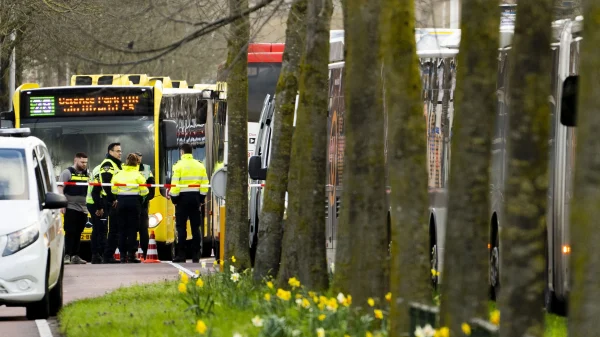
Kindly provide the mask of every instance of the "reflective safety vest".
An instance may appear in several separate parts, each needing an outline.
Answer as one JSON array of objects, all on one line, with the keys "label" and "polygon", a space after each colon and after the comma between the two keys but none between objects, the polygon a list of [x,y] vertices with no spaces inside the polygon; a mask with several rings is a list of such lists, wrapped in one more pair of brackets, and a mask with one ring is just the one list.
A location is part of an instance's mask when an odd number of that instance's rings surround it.
[{"label": "reflective safety vest", "polygon": [[[89,177],[89,182],[99,182],[100,180],[100,165],[98,165],[92,170],[92,174],[90,178]],[[92,195],[92,191],[94,187],[94,186],[89,185],[91,186],[88,186],[87,191],[86,202],[89,204],[94,204],[94,201]]]},{"label": "reflective safety vest", "polygon": [[[194,185],[200,184],[201,185],[207,185],[209,182],[205,168],[203,164],[193,158],[192,154],[184,154],[181,159],[173,167],[173,174],[171,184]],[[199,192],[204,195],[206,195],[208,191],[208,187],[172,187],[170,191],[171,196],[179,196],[180,193],[191,192]]]},{"label": "reflective safety vest", "polygon": [[[109,172],[110,173],[114,176],[116,173],[120,171],[120,170],[117,164],[112,160],[108,158],[107,158],[103,160],[99,166],[100,167],[99,182],[103,183],[101,174],[105,172]],[[111,166],[108,170],[106,169],[102,169],[105,165],[107,162],[111,164]],[[102,188],[101,193],[102,196],[107,196],[106,192]]]},{"label": "reflective safety vest", "polygon": [[[69,172],[70,170],[71,176],[69,182],[82,183],[87,182],[89,178],[87,170],[78,173],[74,167],[68,167]],[[76,186],[66,185],[63,190],[65,195],[76,196],[86,196],[86,186]]]},{"label": "reflective safety vest", "polygon": [[[139,171],[139,166],[131,166],[123,165],[123,170],[116,172],[113,176],[111,183],[114,184],[146,184],[146,181],[143,176]],[[149,192],[148,188],[144,186],[112,186],[111,189],[112,193],[118,196],[127,196],[133,195],[146,196]]]},{"label": "reflective safety vest", "polygon": [[153,176],[151,169],[149,165],[141,164],[142,166],[142,170],[139,171],[144,177],[146,180],[147,181],[150,177],[154,177]]}]

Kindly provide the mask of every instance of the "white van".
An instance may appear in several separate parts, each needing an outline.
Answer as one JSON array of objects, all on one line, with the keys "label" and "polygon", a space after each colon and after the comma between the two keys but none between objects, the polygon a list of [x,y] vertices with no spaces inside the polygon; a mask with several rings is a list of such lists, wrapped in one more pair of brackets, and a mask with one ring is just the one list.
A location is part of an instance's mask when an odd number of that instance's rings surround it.
[{"label": "white van", "polygon": [[63,303],[63,279],[64,233],[59,209],[67,206],[67,201],[64,195],[58,193],[53,167],[48,150],[43,142],[35,137],[30,137],[30,129],[0,129],[0,216],[1,220],[0,225],[0,305],[13,306],[25,306],[27,319],[43,319],[57,314]]}]

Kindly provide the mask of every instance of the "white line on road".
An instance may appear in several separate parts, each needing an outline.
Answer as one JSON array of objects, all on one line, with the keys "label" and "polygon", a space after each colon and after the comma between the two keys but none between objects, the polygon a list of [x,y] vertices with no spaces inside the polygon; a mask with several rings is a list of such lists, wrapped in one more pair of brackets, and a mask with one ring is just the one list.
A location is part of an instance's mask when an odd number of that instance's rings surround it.
[{"label": "white line on road", "polygon": [[178,264],[170,261],[161,261],[161,263],[164,263],[169,264],[178,269],[184,272],[190,276],[191,277],[196,277],[197,275],[189,269],[185,268]]},{"label": "white line on road", "polygon": [[49,326],[47,320],[43,319],[37,319],[39,320],[35,320],[40,336],[41,337],[51,337],[53,336]]}]

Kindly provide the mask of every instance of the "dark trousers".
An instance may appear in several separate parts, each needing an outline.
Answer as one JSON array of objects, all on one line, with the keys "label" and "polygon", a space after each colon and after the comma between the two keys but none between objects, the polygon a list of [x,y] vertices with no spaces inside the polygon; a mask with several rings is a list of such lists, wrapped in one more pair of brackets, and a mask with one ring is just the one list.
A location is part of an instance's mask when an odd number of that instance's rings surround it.
[{"label": "dark trousers", "polygon": [[106,244],[107,238],[107,233],[108,229],[107,220],[105,216],[99,217],[95,215],[96,210],[96,206],[93,204],[87,204],[88,211],[90,212],[92,226],[91,243],[91,249],[92,255],[103,255]]},{"label": "dark trousers", "polygon": [[[112,207],[113,204],[105,203],[104,212],[104,217],[108,217],[108,235],[104,252],[104,258],[105,260],[113,257],[116,249],[118,247],[119,225],[119,219],[117,215],[117,209]],[[122,254],[124,252],[119,252]]]},{"label": "dark trousers", "polygon": [[[200,256],[201,244],[202,243],[200,227],[202,224],[200,205],[203,201],[205,197],[199,193],[191,192],[184,192],[179,195],[179,200],[176,206],[176,224],[178,239],[178,249],[182,251],[186,241],[187,236],[186,225],[189,218],[192,235],[192,252],[193,256]],[[179,250],[178,255],[180,254]]]},{"label": "dark trousers", "polygon": [[87,214],[82,212],[77,211],[67,208],[64,215],[65,244],[65,254],[71,256],[79,254],[81,235],[84,229],[87,222]]},{"label": "dark trousers", "polygon": [[137,234],[140,222],[141,202],[139,196],[118,196],[118,206],[117,206],[119,222],[119,249],[121,253],[121,260],[123,260],[127,253],[134,254],[137,250]]},{"label": "dark trousers", "polygon": [[140,245],[143,251],[144,255],[144,257],[146,256],[149,240],[149,233],[148,235],[149,224],[148,212],[149,212],[147,205],[146,207],[142,206],[141,209],[140,216],[139,235],[140,241]]}]

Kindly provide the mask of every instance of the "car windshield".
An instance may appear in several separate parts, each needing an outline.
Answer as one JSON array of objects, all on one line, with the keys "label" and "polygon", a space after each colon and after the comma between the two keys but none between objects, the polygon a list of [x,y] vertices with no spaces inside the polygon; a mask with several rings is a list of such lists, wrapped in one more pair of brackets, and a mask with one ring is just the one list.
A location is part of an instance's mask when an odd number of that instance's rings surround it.
[{"label": "car windshield", "polygon": [[31,129],[32,135],[37,137],[44,141],[50,153],[55,170],[55,175],[59,176],[62,171],[72,165],[76,153],[83,152],[88,155],[88,167],[90,171],[104,159],[107,153],[107,148],[110,143],[121,142],[123,161],[130,152],[141,152],[143,156],[143,163],[148,164],[154,169],[154,125],[150,117],[129,117],[89,118],[81,117],[79,118],[64,118],[40,121],[32,120],[23,120],[21,127]]},{"label": "car windshield", "polygon": [[0,149],[0,160],[2,167],[0,171],[0,200],[28,200],[29,198],[27,178],[27,171],[24,150],[18,149],[8,149]]}]

